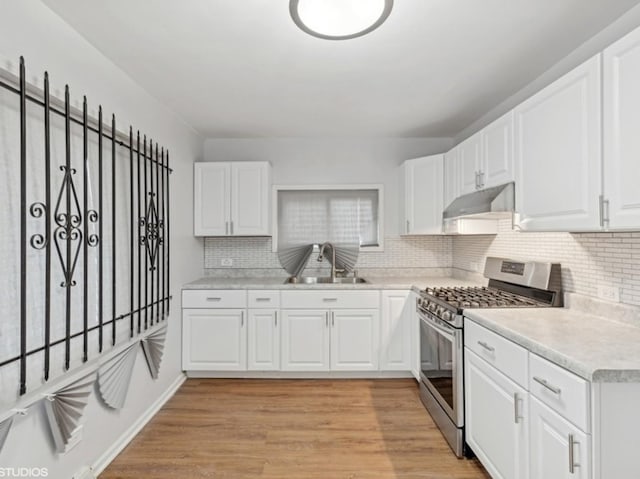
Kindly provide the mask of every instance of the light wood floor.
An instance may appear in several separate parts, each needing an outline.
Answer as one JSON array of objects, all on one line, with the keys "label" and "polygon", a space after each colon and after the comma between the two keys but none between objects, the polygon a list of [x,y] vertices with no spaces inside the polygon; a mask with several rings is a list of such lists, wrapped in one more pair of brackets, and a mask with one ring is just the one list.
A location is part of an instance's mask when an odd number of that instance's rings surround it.
[{"label": "light wood floor", "polygon": [[331,479],[335,478],[364,479],[410,478],[433,479],[485,479],[489,477],[476,460],[456,459],[419,400],[416,383],[412,380],[241,380],[190,379],[104,472],[100,479],[178,478],[185,479],[208,478]]}]

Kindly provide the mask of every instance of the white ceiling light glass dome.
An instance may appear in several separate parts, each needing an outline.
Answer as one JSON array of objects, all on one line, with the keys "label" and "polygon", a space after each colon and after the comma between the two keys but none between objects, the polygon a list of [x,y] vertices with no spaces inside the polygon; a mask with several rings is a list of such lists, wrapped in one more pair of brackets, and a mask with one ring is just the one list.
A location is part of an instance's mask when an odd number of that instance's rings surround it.
[{"label": "white ceiling light glass dome", "polygon": [[290,0],[290,13],[293,20],[299,28],[310,35],[323,39],[336,40],[343,40],[355,38],[369,33],[379,27],[390,15],[393,5],[393,0]]}]

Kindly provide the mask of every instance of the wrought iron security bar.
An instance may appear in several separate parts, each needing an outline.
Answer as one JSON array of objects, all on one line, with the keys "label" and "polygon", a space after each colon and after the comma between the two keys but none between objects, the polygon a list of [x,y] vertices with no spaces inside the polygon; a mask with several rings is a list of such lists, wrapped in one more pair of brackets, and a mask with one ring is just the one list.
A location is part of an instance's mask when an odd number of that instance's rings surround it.
[{"label": "wrought iron security bar", "polygon": [[[117,131],[115,114],[106,125],[100,105],[97,119],[89,116],[86,96],[79,112],[71,106],[69,85],[65,86],[64,101],[51,97],[48,72],[44,73],[44,87],[41,91],[26,82],[25,62],[21,56],[18,78],[1,71],[0,87],[19,97],[19,218],[19,279],[19,317],[4,316],[2,322],[20,321],[18,353],[6,358],[0,356],[0,368],[19,362],[19,395],[27,393],[29,358],[42,354],[43,380],[49,380],[52,369],[52,352],[54,347],[63,347],[61,373],[72,368],[73,359],[87,363],[92,349],[98,355],[109,345],[132,338],[168,318],[170,300],[169,279],[170,268],[169,221],[169,151],[129,128],[128,135]],[[37,115],[42,124],[42,161],[34,168],[29,156],[34,147],[28,141],[33,132],[28,123]],[[54,133],[64,136],[64,160],[54,165],[54,142],[62,142]],[[42,339],[31,333],[31,325],[43,324]],[[82,356],[72,348],[73,340],[82,338]],[[31,187],[30,176],[44,177],[44,184]],[[42,304],[41,317],[35,317],[31,303]],[[43,284],[44,295],[38,295],[32,285],[39,282]],[[128,331],[125,335],[119,325],[128,318]],[[75,154],[76,140],[82,141],[81,155]],[[63,331],[62,337],[53,338],[53,330]],[[33,267],[34,262],[44,262],[44,268]],[[90,342],[97,332],[97,345]]]}]

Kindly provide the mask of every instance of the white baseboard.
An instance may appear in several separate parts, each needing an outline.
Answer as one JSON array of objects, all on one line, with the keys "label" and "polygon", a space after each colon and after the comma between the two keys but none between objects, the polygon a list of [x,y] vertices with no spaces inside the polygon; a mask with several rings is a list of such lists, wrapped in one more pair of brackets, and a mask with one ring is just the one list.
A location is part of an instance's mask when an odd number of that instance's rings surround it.
[{"label": "white baseboard", "polygon": [[188,378],[182,373],[157,400],[152,404],[150,408],[141,415],[138,420],[131,425],[108,450],[97,459],[93,465],[92,469],[96,477],[103,471],[153,417],[162,407],[175,393],[186,380]]},{"label": "white baseboard", "polygon": [[403,378],[413,378],[412,372],[407,371],[349,371],[311,372],[296,372],[274,371],[270,372],[252,371],[233,371],[229,372],[221,371],[186,371],[188,378],[215,378],[219,379],[224,378],[261,379],[380,379]]}]

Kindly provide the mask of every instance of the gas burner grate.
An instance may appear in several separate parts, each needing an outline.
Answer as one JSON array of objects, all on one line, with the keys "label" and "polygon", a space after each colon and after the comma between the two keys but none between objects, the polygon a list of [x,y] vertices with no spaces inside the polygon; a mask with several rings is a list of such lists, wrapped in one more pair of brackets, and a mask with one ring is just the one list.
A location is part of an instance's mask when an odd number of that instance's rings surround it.
[{"label": "gas burner grate", "polygon": [[432,287],[426,288],[425,292],[429,295],[458,308],[485,308],[508,307],[532,307],[547,306],[545,303],[521,296],[516,294],[490,287],[483,286],[479,287]]}]

